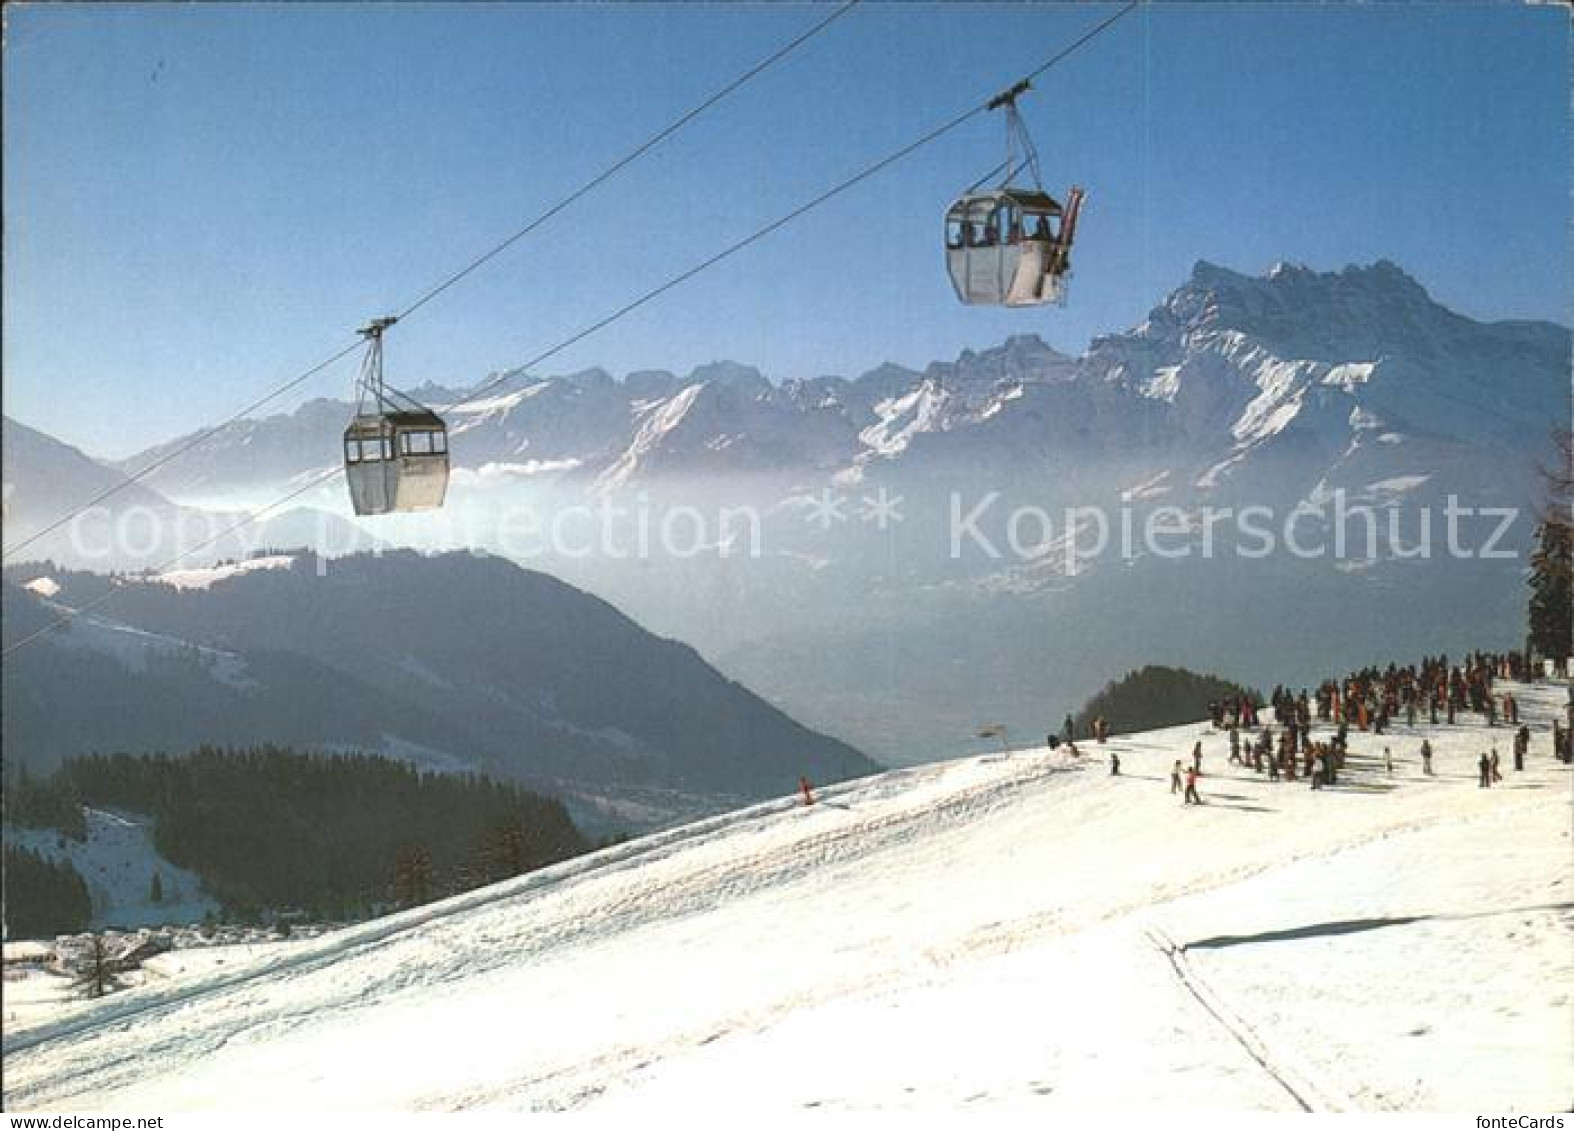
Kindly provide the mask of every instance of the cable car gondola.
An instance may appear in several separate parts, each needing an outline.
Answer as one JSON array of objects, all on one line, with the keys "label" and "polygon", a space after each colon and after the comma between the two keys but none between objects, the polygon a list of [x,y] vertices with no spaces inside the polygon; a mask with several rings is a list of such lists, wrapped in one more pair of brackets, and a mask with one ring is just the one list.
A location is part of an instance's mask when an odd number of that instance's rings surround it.
[{"label": "cable car gondola", "polygon": [[[1030,87],[1025,80],[990,101],[989,109],[1005,108],[1007,125],[1007,156],[1004,181],[993,189],[979,189],[983,179],[969,188],[947,209],[945,235],[948,273],[959,300],[968,305],[1023,306],[1064,302],[1070,273],[1070,253],[1084,192],[1073,186],[1064,204],[1042,190],[1036,151],[1016,108],[1016,98]],[[1025,168],[1032,174],[1033,188],[1014,184],[1012,179]],[[1016,158],[1019,144],[1023,158]]]},{"label": "cable car gondola", "polygon": [[446,425],[436,413],[383,382],[382,335],[397,319],[393,317],[378,318],[359,331],[369,344],[357,381],[357,409],[344,434],[345,469],[354,513],[358,516],[437,509],[443,504],[450,472]]}]

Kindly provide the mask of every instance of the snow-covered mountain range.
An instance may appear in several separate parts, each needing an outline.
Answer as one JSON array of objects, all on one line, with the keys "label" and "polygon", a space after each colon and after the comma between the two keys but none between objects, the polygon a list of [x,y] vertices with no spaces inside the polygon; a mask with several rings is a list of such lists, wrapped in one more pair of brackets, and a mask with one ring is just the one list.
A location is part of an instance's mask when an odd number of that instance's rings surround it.
[{"label": "snow-covered mountain range", "polygon": [[[482,547],[554,574],[613,603],[656,632],[684,640],[795,716],[885,758],[996,720],[1039,731],[1122,669],[1163,661],[1252,682],[1303,681],[1331,658],[1522,643],[1522,571],[1545,490],[1540,467],[1554,460],[1551,431],[1570,420],[1570,330],[1544,322],[1480,322],[1445,308],[1399,267],[1384,261],[1326,273],[1282,264],[1257,277],[1202,262],[1133,329],[1095,339],[1080,357],[1060,353],[1030,333],[915,370],[889,363],[860,376],[773,381],[749,366],[721,361],[689,372],[507,374],[464,390],[425,385],[412,391],[447,414],[455,471],[443,512],[350,523],[342,481],[332,481],[244,532],[252,549],[309,545],[334,555],[375,543],[438,549]],[[1027,551],[995,557],[966,541],[953,553],[954,515],[998,495],[982,526],[993,546],[1004,545],[1013,508],[1059,520],[1070,505],[1147,510],[1178,506],[1195,540],[1205,507],[1269,506],[1281,524],[1298,504],[1377,508],[1375,553],[1303,561],[1279,552],[1258,561],[1109,555],[1067,569],[1068,525],[1043,533],[1027,522]],[[336,464],[347,404],[319,399],[289,413],[234,424],[152,470],[144,482],[189,513],[270,503]],[[630,555],[642,518],[605,530],[589,509],[650,499],[648,528],[660,529],[664,508],[693,507],[711,524],[690,542],[700,553]],[[1513,512],[1492,560],[1446,554],[1442,510],[1450,500]],[[91,569],[162,564],[169,555],[86,560],[55,536],[27,551]],[[759,554],[719,529],[718,513],[742,503],[760,516]],[[20,507],[48,475],[7,445],[6,478]],[[192,441],[186,436],[109,469],[137,473]],[[57,474],[43,512],[95,492]],[[1411,548],[1430,520],[1431,553],[1401,557],[1398,541]],[[1467,541],[1482,547],[1498,522],[1481,518]],[[241,554],[212,546],[182,565]],[[874,507],[884,496],[898,502],[887,524]]]},{"label": "snow-covered mountain range", "polygon": [[383,544],[375,535],[355,527],[339,515],[303,505],[248,521],[248,512],[179,504],[115,468],[26,425],[5,416],[0,444],[3,455],[4,539],[6,561],[25,561],[52,557],[76,566],[104,570],[155,566],[200,543],[206,560],[242,556],[257,545],[312,545],[329,542],[340,552],[377,548]]},{"label": "snow-covered mountain range", "polygon": [[[1124,485],[1154,492],[1236,494],[1261,490],[1265,478],[1304,497],[1342,487],[1360,497],[1385,499],[1442,479],[1519,494],[1520,459],[1538,450],[1550,423],[1568,416],[1570,331],[1545,322],[1480,323],[1443,307],[1397,265],[1381,261],[1328,274],[1283,264],[1256,278],[1204,262],[1134,330],[1096,339],[1082,357],[1064,356],[1030,334],[917,371],[889,364],[859,376],[771,381],[750,366],[720,361],[682,376],[650,370],[617,379],[599,369],[558,377],[513,372],[468,404],[462,391],[427,386],[417,392],[449,415],[455,464],[490,482],[546,476],[605,491],[727,476],[784,476],[795,481],[988,468],[1019,481],[1077,466],[1085,477],[1096,467],[1138,476]],[[334,461],[347,405],[319,399],[289,414],[237,423],[149,475],[146,483],[179,501],[278,489]],[[181,437],[118,464],[121,471],[138,471],[191,438]]]}]

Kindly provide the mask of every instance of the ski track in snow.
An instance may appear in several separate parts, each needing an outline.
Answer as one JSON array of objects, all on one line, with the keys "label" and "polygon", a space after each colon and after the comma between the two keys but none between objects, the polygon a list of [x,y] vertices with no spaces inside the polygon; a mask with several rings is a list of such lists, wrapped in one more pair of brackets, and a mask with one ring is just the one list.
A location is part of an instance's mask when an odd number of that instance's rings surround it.
[{"label": "ski track in snow", "polygon": [[[1563,686],[1519,689],[1535,737],[1526,773],[1513,773],[1508,727],[1399,727],[1383,738],[1356,733],[1342,784],[1321,794],[1225,767],[1226,738],[1199,723],[1087,745],[1082,758],[1039,749],[916,767],[826,789],[810,809],[787,797],[649,836],[529,876],[287,947],[234,967],[152,983],[5,1036],[7,1108],[473,1109],[649,1111],[1170,1106],[1280,1110],[1545,1108],[1566,1105],[1571,1088],[1568,770],[1549,758],[1547,728]],[[1167,791],[1167,767],[1204,739],[1203,808],[1183,809]],[[1475,789],[1474,757],[1497,740],[1508,780],[1492,792]],[[1415,748],[1430,734],[1440,776],[1421,777]],[[1397,773],[1383,773],[1382,745],[1394,747]],[[1124,776],[1109,776],[1107,752],[1121,754]]]}]

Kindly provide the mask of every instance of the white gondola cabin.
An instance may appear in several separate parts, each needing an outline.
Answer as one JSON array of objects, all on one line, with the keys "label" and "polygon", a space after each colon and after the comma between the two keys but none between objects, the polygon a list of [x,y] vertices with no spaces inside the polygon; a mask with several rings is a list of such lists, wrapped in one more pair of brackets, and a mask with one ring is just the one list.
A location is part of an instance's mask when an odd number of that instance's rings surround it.
[{"label": "white gondola cabin", "polygon": [[344,434],[344,458],[354,511],[358,516],[441,508],[445,496],[449,470],[446,427],[440,417],[428,410],[414,411],[391,411],[354,417]]},{"label": "white gondola cabin", "polygon": [[1073,188],[1065,206],[1044,192],[1008,187],[965,194],[953,204],[946,214],[946,251],[948,272],[959,300],[970,305],[1024,306],[1063,301],[1070,264],[1070,249],[1083,194],[1080,188]]},{"label": "white gondola cabin", "polygon": [[[1025,306],[1064,302],[1070,271],[1070,253],[1084,196],[1082,188],[1072,187],[1064,204],[1043,191],[1036,150],[1016,107],[1016,99],[1031,88],[1026,79],[992,99],[988,108],[1005,110],[1007,148],[1005,161],[961,194],[945,214],[945,249],[948,272],[958,298],[968,305]],[[982,182],[1004,169],[1004,179],[996,188],[981,188]],[[1033,188],[1015,184],[1012,179],[1024,170],[1031,174]]]},{"label": "white gondola cabin", "polygon": [[360,331],[368,340],[368,351],[357,380],[357,409],[344,434],[344,464],[354,513],[361,516],[435,509],[443,506],[449,474],[448,435],[442,417],[382,382],[382,332],[396,320],[383,317]]}]

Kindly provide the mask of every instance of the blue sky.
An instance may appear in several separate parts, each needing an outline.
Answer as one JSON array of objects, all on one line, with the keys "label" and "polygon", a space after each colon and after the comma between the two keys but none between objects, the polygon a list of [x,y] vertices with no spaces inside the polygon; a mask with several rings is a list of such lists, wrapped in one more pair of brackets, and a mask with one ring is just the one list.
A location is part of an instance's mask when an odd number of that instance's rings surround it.
[{"label": "blue sky", "polygon": [[[807,5],[207,5],[9,6],[5,14],[5,412],[100,455],[122,455],[222,417],[334,351],[364,319],[401,306],[828,11]],[[1440,300],[1472,316],[1570,320],[1568,16],[1550,5],[1172,5],[1142,7],[1046,76],[1023,105],[1051,190],[1079,182],[1089,190],[1069,307],[996,312],[957,305],[941,268],[940,216],[952,195],[1000,159],[1003,123],[984,117],[552,361],[547,370],[687,368],[723,356],[758,365],[773,377],[860,372],[888,359],[918,365],[1029,330],[1074,353],[1093,335],[1132,326],[1202,258],[1257,272],[1284,258],[1324,269],[1389,257],[1418,277]],[[868,4],[400,327],[388,341],[390,380],[464,384],[518,363],[1010,82],[1115,9],[1102,5]],[[348,360],[279,406],[348,388]]]}]

